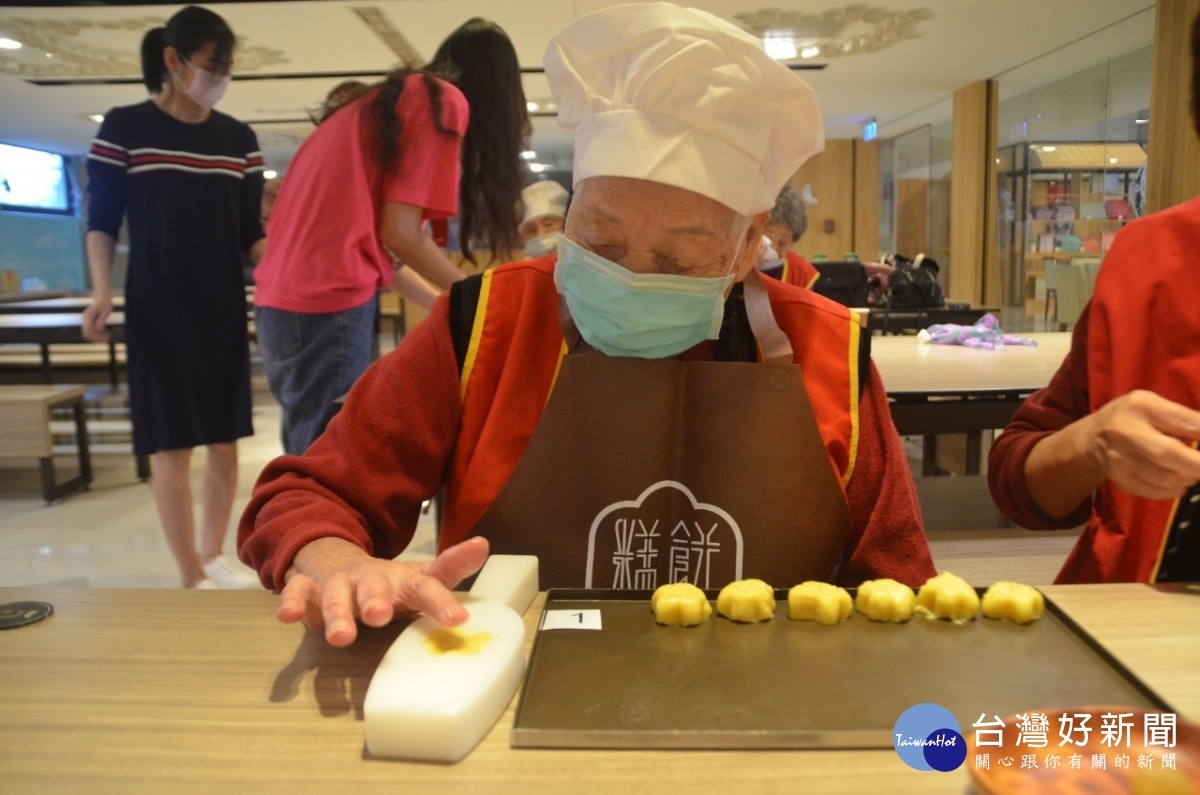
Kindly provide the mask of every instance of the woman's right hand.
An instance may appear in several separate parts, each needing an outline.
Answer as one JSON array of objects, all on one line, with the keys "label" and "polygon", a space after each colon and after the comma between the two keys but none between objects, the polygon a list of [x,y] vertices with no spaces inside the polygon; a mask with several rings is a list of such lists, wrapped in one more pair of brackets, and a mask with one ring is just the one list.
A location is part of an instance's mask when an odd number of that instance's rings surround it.
[{"label": "woman's right hand", "polygon": [[112,336],[105,325],[112,311],[112,297],[103,298],[97,296],[88,307],[83,311],[81,319],[81,331],[84,339],[93,342],[108,342]]}]

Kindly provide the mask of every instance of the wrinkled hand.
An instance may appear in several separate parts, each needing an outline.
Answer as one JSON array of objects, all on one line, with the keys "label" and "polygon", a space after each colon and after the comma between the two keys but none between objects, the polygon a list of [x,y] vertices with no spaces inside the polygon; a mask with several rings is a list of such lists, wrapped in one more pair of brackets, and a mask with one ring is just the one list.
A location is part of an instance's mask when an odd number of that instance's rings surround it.
[{"label": "wrinkled hand", "polygon": [[111,335],[106,327],[106,323],[112,311],[112,302],[110,297],[109,299],[94,299],[90,305],[83,311],[81,318],[81,332],[84,339],[93,342],[109,342]]},{"label": "wrinkled hand", "polygon": [[281,593],[276,616],[283,623],[302,621],[311,628],[323,628],[327,642],[334,647],[348,647],[357,637],[356,617],[368,626],[383,627],[395,618],[423,612],[445,627],[460,624],[468,617],[465,608],[451,592],[462,580],[479,570],[487,559],[489,546],[485,539],[473,538],[446,550],[430,562],[398,562],[373,558],[361,552],[345,559],[345,565],[312,566],[313,571],[328,569],[312,576],[298,571],[291,575]]},{"label": "wrinkled hand", "polygon": [[1108,479],[1123,491],[1133,495],[1153,499],[1174,499],[1200,480],[1200,452],[1191,447],[1192,441],[1200,438],[1200,413],[1170,401],[1152,392],[1138,390],[1111,401],[1093,415],[1095,426],[1088,450]]}]

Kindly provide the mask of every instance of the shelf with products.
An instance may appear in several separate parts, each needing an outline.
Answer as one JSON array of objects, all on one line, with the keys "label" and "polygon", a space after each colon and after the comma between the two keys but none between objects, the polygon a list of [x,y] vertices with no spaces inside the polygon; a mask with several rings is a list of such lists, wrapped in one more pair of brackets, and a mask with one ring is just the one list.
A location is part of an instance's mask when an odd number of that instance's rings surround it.
[{"label": "shelf with products", "polygon": [[1028,142],[1000,148],[997,174],[998,238],[1006,303],[1027,303],[1043,294],[1046,261],[1065,262],[1077,257],[1102,257],[1111,246],[1117,233],[1136,211],[1137,188],[1145,160],[1145,152],[1138,143]]}]

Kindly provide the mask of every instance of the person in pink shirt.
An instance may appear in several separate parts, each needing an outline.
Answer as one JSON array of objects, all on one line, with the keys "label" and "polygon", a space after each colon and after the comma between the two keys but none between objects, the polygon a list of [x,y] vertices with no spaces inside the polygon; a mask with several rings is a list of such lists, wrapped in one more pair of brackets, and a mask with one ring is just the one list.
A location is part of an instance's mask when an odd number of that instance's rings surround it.
[{"label": "person in pink shirt", "polygon": [[290,164],[268,226],[269,246],[255,273],[256,329],[268,385],[282,409],[281,432],[285,453],[300,454],[322,433],[334,411],[334,403],[372,363],[377,290],[389,286],[412,297],[424,293],[427,304],[434,294],[422,278],[442,290],[464,276],[423,229],[425,222],[458,215],[462,254],[473,262],[471,247],[490,249],[495,257],[516,249],[523,167],[521,158],[528,119],[515,49],[505,32],[493,23],[475,17],[453,31],[424,69],[402,68],[346,104],[329,103],[315,131],[304,141]]}]

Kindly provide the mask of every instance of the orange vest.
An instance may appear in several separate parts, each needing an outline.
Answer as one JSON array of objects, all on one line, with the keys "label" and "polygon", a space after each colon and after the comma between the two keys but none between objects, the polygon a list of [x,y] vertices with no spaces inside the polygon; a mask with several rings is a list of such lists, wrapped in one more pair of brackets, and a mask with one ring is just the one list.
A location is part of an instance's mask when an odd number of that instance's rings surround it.
[{"label": "orange vest", "polygon": [[788,251],[785,255],[783,269],[780,277],[780,281],[808,289],[820,278],[820,274],[815,267],[800,255],[792,251]]},{"label": "orange vest", "polygon": [[[565,348],[558,318],[558,294],[553,283],[554,256],[503,265],[484,273],[470,341],[462,367],[460,386],[463,404],[460,429],[447,484],[439,542],[440,550],[463,540],[508,481],[538,423],[552,389]],[[853,471],[858,442],[859,356],[860,326],[848,309],[806,291],[764,279],[777,322],[790,339],[796,364],[800,365],[822,439],[844,489]]]}]

